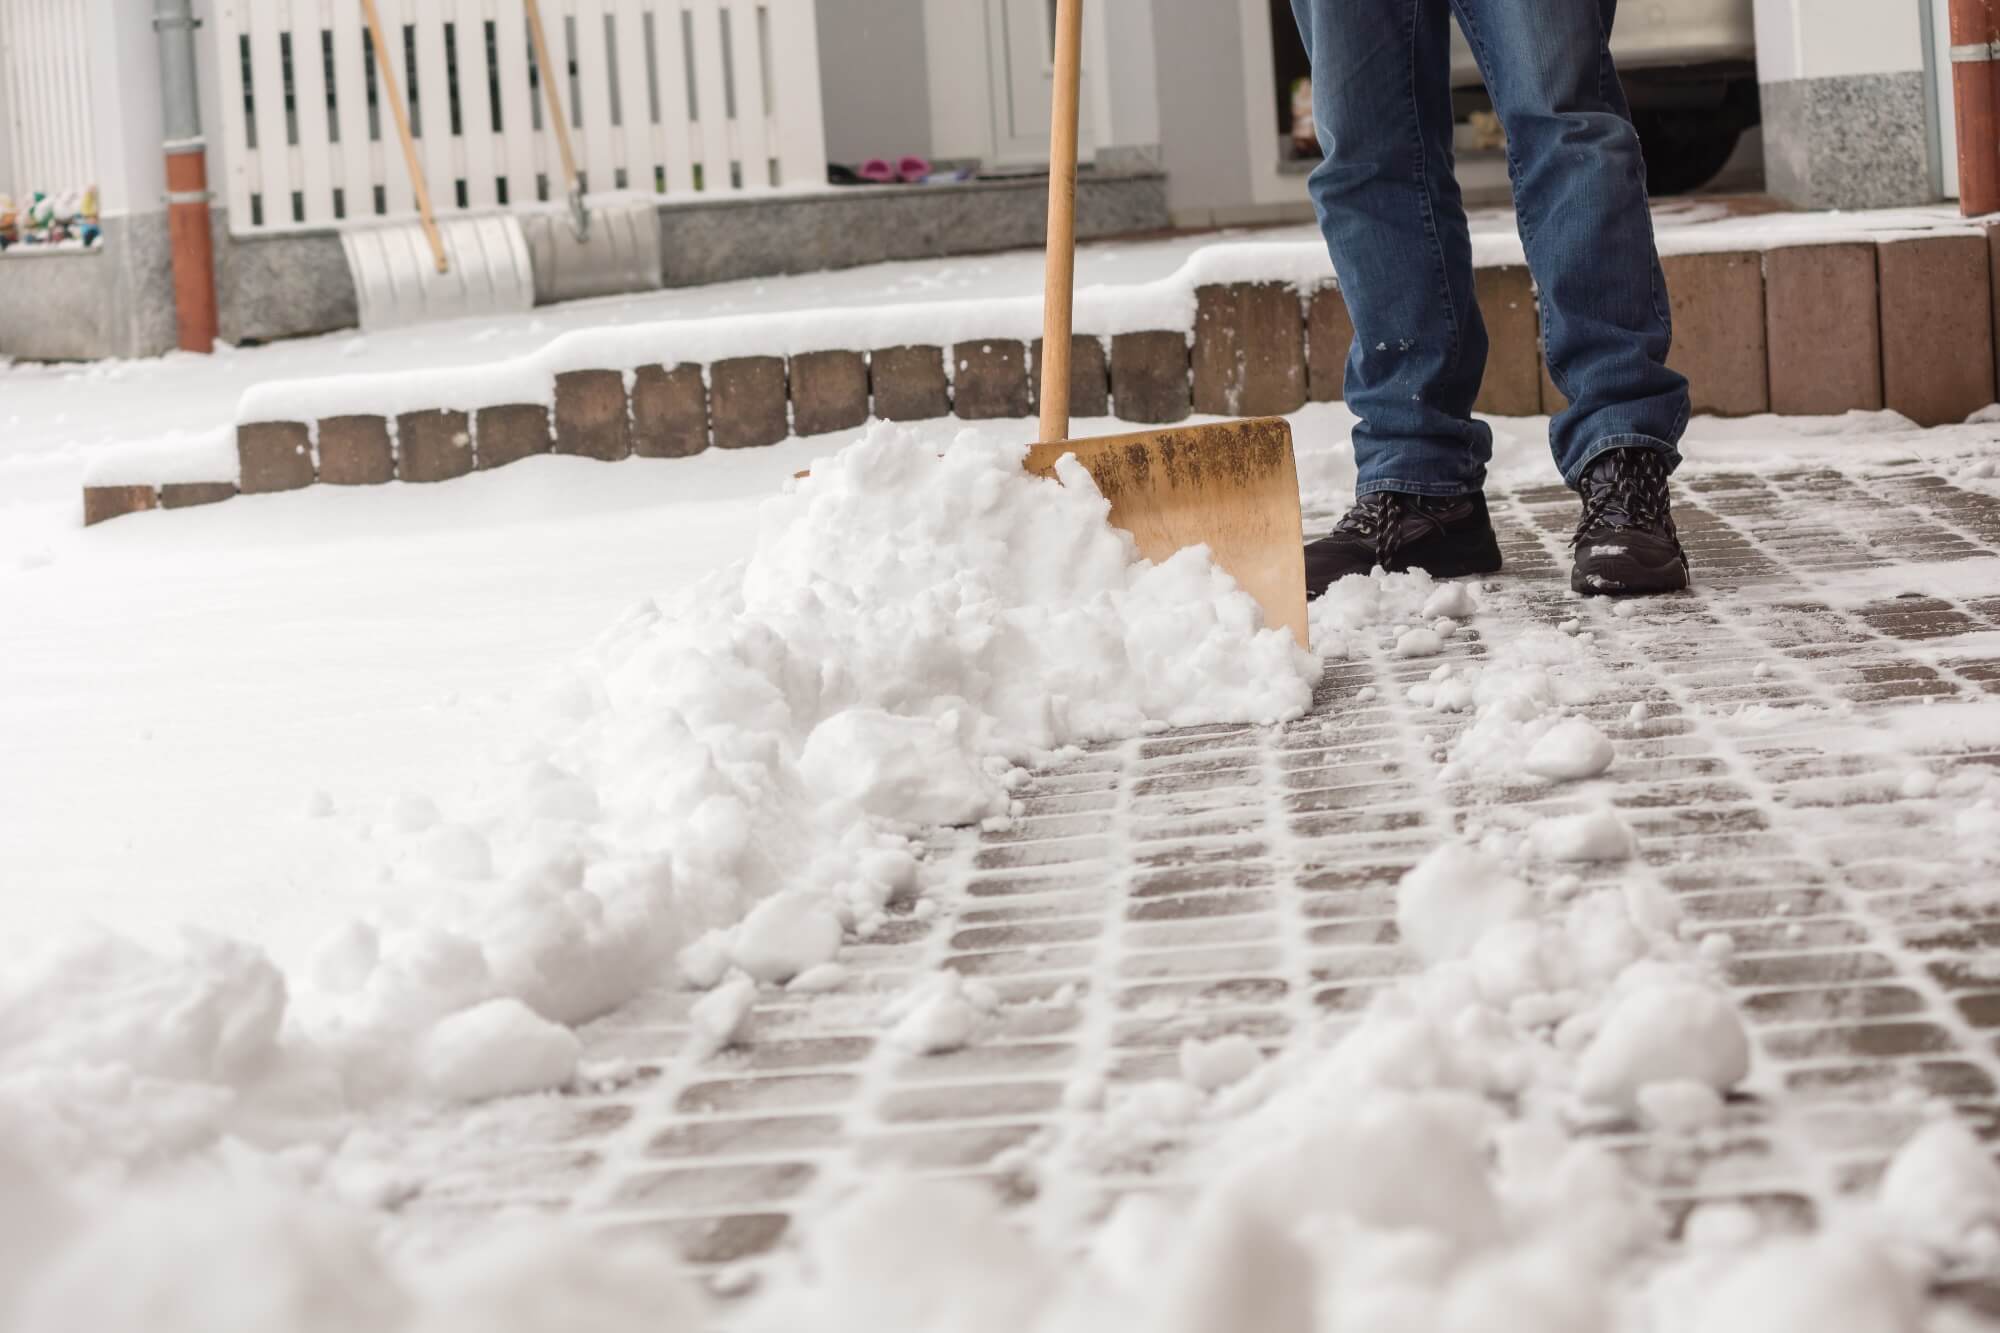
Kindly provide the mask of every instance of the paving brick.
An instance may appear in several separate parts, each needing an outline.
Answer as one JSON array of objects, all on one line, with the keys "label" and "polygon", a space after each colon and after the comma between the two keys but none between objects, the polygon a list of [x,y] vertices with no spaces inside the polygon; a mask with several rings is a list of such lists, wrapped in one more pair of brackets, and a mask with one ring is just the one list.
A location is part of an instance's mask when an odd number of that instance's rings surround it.
[{"label": "paving brick", "polygon": [[708,1165],[650,1171],[624,1180],[616,1194],[616,1201],[623,1205],[666,1208],[676,1211],[710,1211],[781,1202],[809,1188],[818,1174],[817,1167],[803,1161],[730,1165]]},{"label": "paving brick", "polygon": [[1884,398],[1886,406],[1925,426],[1957,423],[1996,399],[1991,277],[1987,242],[1979,236],[1937,235],[1881,243],[1878,248]]},{"label": "paving brick", "polygon": [[1776,248],[1764,254],[1765,291],[1771,410],[1780,414],[1835,415],[1851,410],[1875,411],[1883,406],[1876,247],[1859,243]]},{"label": "paving brick", "polygon": [[[1077,334],[1072,336],[1069,413],[1072,418],[1096,418],[1111,415],[1109,358],[1105,340],[1095,335]],[[1040,369],[1043,364],[1043,340],[1038,338],[1033,343],[1029,389],[1031,412],[1038,412],[1040,401]]]},{"label": "paving brick", "polygon": [[380,416],[359,415],[324,418],[319,423],[319,480],[324,484],[343,485],[383,484],[395,478],[395,457],[386,419]]},{"label": "paving brick", "polygon": [[952,402],[954,414],[963,419],[1019,418],[1028,416],[1030,400],[1026,346],[1019,340],[993,339],[959,343],[950,350],[953,364]]},{"label": "paving brick", "polygon": [[238,491],[236,482],[185,482],[163,484],[160,488],[160,504],[162,508],[173,509],[217,503],[235,497]]},{"label": "paving brick", "polygon": [[1285,283],[1239,283],[1199,287],[1192,361],[1192,406],[1201,413],[1230,416],[1278,415],[1295,411],[1307,400],[1304,319],[1298,290]]},{"label": "paving brick", "polygon": [[479,470],[491,470],[526,458],[551,452],[553,445],[553,429],[548,408],[539,404],[511,404],[480,408],[473,414],[475,466]]},{"label": "paving brick", "polygon": [[867,359],[859,352],[842,350],[807,352],[790,358],[790,389],[794,432],[801,437],[859,428],[870,416],[870,397]]},{"label": "paving brick", "polygon": [[760,356],[725,359],[710,366],[710,411],[714,444],[723,449],[758,447],[776,443],[789,435],[788,395],[785,362],[782,358]]},{"label": "paving brick", "polygon": [[554,452],[608,461],[622,460],[631,454],[629,410],[623,373],[609,370],[584,370],[559,373],[555,379]]},{"label": "paving brick", "polygon": [[889,347],[873,351],[870,357],[870,374],[874,416],[886,421],[906,421],[947,416],[951,410],[949,387],[945,372],[942,349],[935,345]]},{"label": "paving brick", "polygon": [[706,450],[710,441],[708,390],[700,365],[681,364],[668,369],[658,365],[641,366],[636,370],[630,394],[632,421],[632,451],[635,456],[653,458],[688,457]]},{"label": "paving brick", "polygon": [[1346,364],[1352,348],[1354,328],[1342,294],[1336,286],[1322,286],[1312,294],[1307,307],[1308,385],[1310,399],[1317,402],[1338,401],[1343,397]]},{"label": "paving brick", "polygon": [[399,415],[397,419],[398,474],[401,481],[420,483],[439,482],[467,474],[472,470],[474,459],[468,418],[465,412],[431,410]]},{"label": "paving brick", "polygon": [[1663,261],[1673,322],[1673,340],[1668,365],[1688,376],[1693,412],[1735,417],[1770,410],[1764,295],[1761,256],[1750,251],[1668,256]]},{"label": "paving brick", "polygon": [[1114,335],[1110,363],[1114,414],[1125,421],[1163,425],[1185,419],[1191,411],[1191,396],[1188,347],[1185,335],[1177,331],[1158,331]]},{"label": "paving brick", "polygon": [[295,422],[260,422],[238,425],[239,489],[246,494],[275,492],[296,489],[312,484],[317,476],[307,424]]},{"label": "paving brick", "polygon": [[1532,416],[1541,413],[1541,367],[1536,296],[1532,279],[1525,266],[1485,266],[1475,269],[1476,296],[1489,337],[1489,355],[1475,411],[1502,416]]},{"label": "paving brick", "polygon": [[83,499],[84,525],[89,526],[123,515],[155,508],[158,501],[157,491],[150,485],[129,485],[125,486],[85,486]]},{"label": "paving brick", "polygon": [[782,1153],[831,1145],[841,1137],[845,1125],[841,1118],[830,1114],[760,1118],[737,1118],[708,1121],[684,1121],[670,1126],[653,1137],[647,1147],[647,1155],[666,1158],[724,1156]]}]

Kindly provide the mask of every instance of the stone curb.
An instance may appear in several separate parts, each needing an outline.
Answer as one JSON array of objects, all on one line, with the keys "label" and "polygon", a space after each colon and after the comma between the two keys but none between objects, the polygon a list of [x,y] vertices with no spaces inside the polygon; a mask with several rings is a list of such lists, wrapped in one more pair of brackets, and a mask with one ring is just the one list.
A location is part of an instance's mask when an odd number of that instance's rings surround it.
[{"label": "stone curb", "polygon": [[[736,357],[711,364],[566,371],[549,388],[553,409],[531,403],[458,411],[331,417],[318,422],[254,421],[238,426],[239,477],[234,483],[86,486],[85,522],[321,483],[358,486],[391,481],[438,481],[548,451],[604,459],[689,456],[710,447],[741,448],[857,428],[870,419],[1027,419],[1037,410],[1040,344],[997,338],[956,343]],[[1716,415],[1821,414],[1889,407],[1926,426],[1959,421],[2000,397],[1995,360],[2000,317],[2000,224],[1983,237],[1956,233],[1865,242],[1846,240],[1772,249],[1668,256],[1664,261],[1676,333],[1671,363],[1689,377],[1694,411]],[[1165,425],[1195,413],[1267,415],[1340,398],[1353,326],[1337,287],[1247,281],[1199,287],[1192,330],[1156,329],[1074,339],[1071,414]],[[1535,289],[1526,269],[1513,265],[1479,269],[1476,293],[1492,346],[1477,409],[1496,416],[1561,411],[1566,405],[1542,357]]]}]

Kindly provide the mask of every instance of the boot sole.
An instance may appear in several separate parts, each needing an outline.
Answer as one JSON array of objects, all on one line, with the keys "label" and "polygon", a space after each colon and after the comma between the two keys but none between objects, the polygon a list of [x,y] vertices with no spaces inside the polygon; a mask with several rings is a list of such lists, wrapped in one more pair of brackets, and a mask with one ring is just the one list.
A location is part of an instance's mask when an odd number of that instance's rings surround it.
[{"label": "boot sole", "polygon": [[1691,575],[1684,557],[1659,566],[1640,565],[1635,562],[1622,562],[1608,569],[1587,574],[1581,567],[1572,566],[1571,591],[1584,596],[1626,597],[1656,595],[1687,590],[1691,585]]}]

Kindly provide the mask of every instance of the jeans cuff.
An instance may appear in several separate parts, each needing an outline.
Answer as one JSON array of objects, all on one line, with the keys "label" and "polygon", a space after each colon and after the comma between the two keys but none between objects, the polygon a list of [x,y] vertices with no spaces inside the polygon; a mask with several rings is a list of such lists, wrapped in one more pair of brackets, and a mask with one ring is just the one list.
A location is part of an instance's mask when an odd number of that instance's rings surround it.
[{"label": "jeans cuff", "polygon": [[1675,446],[1662,439],[1641,434],[1621,434],[1603,437],[1585,448],[1580,458],[1563,475],[1564,483],[1572,489],[1577,489],[1582,476],[1601,455],[1614,449],[1627,448],[1645,449],[1662,454],[1665,458],[1669,475],[1677,469],[1682,461],[1682,456]]},{"label": "jeans cuff", "polygon": [[1432,498],[1447,498],[1478,494],[1484,490],[1482,482],[1420,482],[1388,478],[1356,483],[1356,499],[1373,493],[1390,492],[1422,496]]}]

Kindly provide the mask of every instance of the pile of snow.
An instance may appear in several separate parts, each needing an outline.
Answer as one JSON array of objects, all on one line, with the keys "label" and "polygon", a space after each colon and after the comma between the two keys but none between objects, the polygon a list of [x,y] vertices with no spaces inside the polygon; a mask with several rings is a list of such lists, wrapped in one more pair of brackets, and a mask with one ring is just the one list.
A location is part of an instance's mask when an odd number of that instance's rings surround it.
[{"label": "pile of snow", "polygon": [[1478,602],[1471,583],[1439,582],[1421,570],[1393,574],[1378,570],[1367,576],[1352,576],[1338,580],[1308,607],[1314,647],[1326,659],[1360,658],[1387,649],[1402,657],[1428,657],[1441,652],[1461,622],[1477,612]]},{"label": "pile of snow", "polygon": [[[388,912],[329,936],[302,976],[283,978],[252,947],[205,939],[168,958],[111,937],[80,938],[0,968],[0,1112],[32,1125],[36,1152],[58,1163],[149,1162],[232,1133],[276,1137],[273,1121],[328,1120],[386,1097],[482,1098],[562,1086],[574,1077],[578,1047],[569,1029],[672,977],[677,956],[694,982],[827,983],[842,937],[872,933],[893,901],[920,890],[919,828],[1005,815],[1024,768],[1076,743],[1170,725],[1286,719],[1306,709],[1320,667],[1197,547],[1158,564],[1141,562],[1088,476],[1071,462],[1050,482],[1021,469],[1022,448],[965,436],[941,456],[915,433],[882,426],[764,505],[754,554],[669,602],[633,611],[559,681],[515,772],[495,790],[446,801],[400,794],[374,833],[389,855]],[[700,1039],[717,1048],[738,1036],[748,1004],[740,984],[704,1014]],[[947,1045],[955,1022],[936,1014],[912,1025],[918,1047]]]}]

